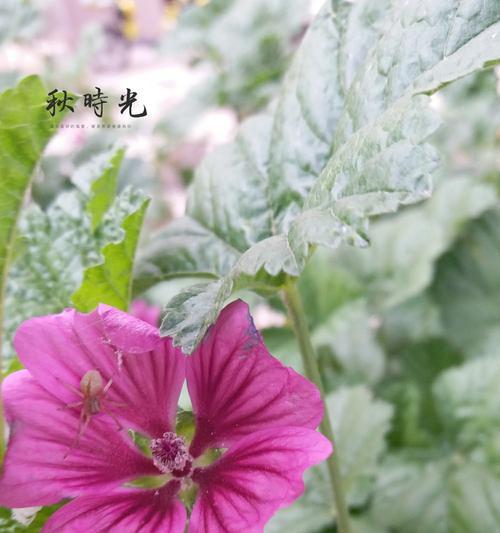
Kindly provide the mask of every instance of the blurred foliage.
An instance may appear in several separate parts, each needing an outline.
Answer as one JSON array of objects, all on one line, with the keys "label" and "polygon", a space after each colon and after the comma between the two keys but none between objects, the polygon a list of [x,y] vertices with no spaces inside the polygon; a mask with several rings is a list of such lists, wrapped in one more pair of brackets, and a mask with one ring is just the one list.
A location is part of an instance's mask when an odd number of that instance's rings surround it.
[{"label": "blurred foliage", "polygon": [[[263,107],[275,93],[293,51],[307,22],[309,5],[305,0],[254,0],[250,2],[243,0],[213,0],[204,6],[190,5],[183,10],[175,28],[165,39],[161,48],[162,52],[178,55],[185,53],[193,64],[210,66],[212,71],[209,77],[201,87],[197,87],[187,98],[186,102],[167,119],[167,124],[177,133],[189,126],[191,116],[199,114],[201,108],[213,106],[228,106],[237,110],[240,116],[245,116]],[[192,112],[186,117],[186,111]]]},{"label": "blurred foliage", "polygon": [[41,26],[41,4],[39,0],[3,0],[0,5],[0,44],[6,41],[17,40],[27,40],[33,37],[39,30]]}]

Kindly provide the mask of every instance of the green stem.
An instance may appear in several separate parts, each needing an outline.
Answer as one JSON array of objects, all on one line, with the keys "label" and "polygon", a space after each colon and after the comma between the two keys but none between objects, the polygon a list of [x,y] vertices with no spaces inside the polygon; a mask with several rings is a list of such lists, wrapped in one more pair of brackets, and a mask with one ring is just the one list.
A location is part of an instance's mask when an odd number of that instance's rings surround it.
[{"label": "green stem", "polygon": [[[306,375],[319,388],[324,404],[324,416],[320,428],[322,433],[334,444],[334,436],[327,405],[325,401],[325,393],[316,355],[312,343],[300,294],[295,283],[289,283],[284,290],[285,301],[292,324],[298,341]],[[339,465],[339,459],[338,448],[327,460],[327,467],[332,487],[337,517],[338,533],[351,533],[348,508],[346,504]]]}]

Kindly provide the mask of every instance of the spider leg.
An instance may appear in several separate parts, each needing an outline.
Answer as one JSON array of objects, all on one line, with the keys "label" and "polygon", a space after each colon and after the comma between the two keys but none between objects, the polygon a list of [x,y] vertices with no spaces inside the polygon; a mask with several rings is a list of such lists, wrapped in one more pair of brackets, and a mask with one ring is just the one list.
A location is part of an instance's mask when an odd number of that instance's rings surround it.
[{"label": "spider leg", "polygon": [[107,392],[111,386],[113,382],[113,378],[110,378],[106,385],[104,387],[102,391],[103,394],[107,393]]},{"label": "spider leg", "polygon": [[108,410],[102,408],[101,411],[105,414],[111,417],[116,424],[117,426],[118,431],[124,430],[123,429],[123,427],[114,414]]},{"label": "spider leg", "polygon": [[[83,435],[90,422],[91,418],[92,415],[86,414],[80,419],[79,428],[79,430],[77,439],[77,444],[79,444],[80,439]],[[82,418],[85,418],[84,422],[82,423]]]},{"label": "spider leg", "polygon": [[84,412],[83,408],[80,414],[77,432],[76,438],[72,444],[68,449],[63,459],[66,459],[71,451],[79,445],[80,439],[84,432],[90,421],[90,415],[85,414],[85,410]]},{"label": "spider leg", "polygon": [[79,407],[83,406],[83,401],[79,401],[77,402],[69,403],[64,405],[64,406],[58,408],[57,410],[60,411],[66,409],[70,409]]},{"label": "spider leg", "polygon": [[84,395],[82,391],[72,385],[62,381],[63,380],[58,379],[65,388],[76,394],[81,397],[84,397]]},{"label": "spider leg", "polygon": [[[106,398],[106,403],[117,407],[122,407],[124,408],[129,406],[123,402],[119,402],[115,400],[107,400]],[[104,387],[102,391],[103,396],[108,392],[110,388],[113,383],[113,378],[112,376]]]}]

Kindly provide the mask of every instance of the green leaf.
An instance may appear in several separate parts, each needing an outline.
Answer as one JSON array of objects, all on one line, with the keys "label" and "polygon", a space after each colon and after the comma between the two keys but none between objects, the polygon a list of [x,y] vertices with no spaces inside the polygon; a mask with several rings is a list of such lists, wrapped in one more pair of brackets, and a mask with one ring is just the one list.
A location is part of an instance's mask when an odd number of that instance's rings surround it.
[{"label": "green leaf", "polygon": [[[231,246],[242,253],[261,240],[273,235],[273,211],[268,198],[267,167],[272,124],[270,115],[259,115],[244,122],[234,142],[216,149],[205,158],[198,169],[193,185],[190,189],[186,211],[189,217],[193,218]],[[226,174],[231,168],[231,178]]]},{"label": "green leaf", "polygon": [[344,269],[340,267],[335,254],[330,250],[318,249],[306,266],[299,279],[298,285],[301,292],[306,315],[310,328],[315,328],[325,322],[325,319],[345,304],[362,297],[364,293],[364,289],[357,276],[353,275],[352,269]]},{"label": "green leaf", "polygon": [[[225,303],[234,291],[250,288],[257,290],[271,291],[279,289],[286,283],[287,275],[297,275],[297,267],[283,236],[276,236],[260,242],[241,255],[227,275],[211,283],[199,284],[186,288],[170,301],[166,307],[163,321],[161,327],[162,334],[166,336],[173,336],[175,341],[179,342],[186,353],[190,353],[201,340],[208,327],[214,322]],[[285,255],[287,260],[282,260]]]},{"label": "green leaf", "polygon": [[64,115],[59,113],[53,119],[46,109],[47,92],[39,78],[35,76],[30,76],[21,81],[16,88],[7,90],[0,95],[0,211],[1,215],[0,222],[0,329],[3,321],[1,310],[5,296],[8,271],[14,254],[16,226],[23,200],[36,165],[47,143]]},{"label": "green leaf", "polygon": [[485,357],[470,362],[458,368],[447,370],[434,385],[434,394],[443,421],[449,429],[456,433],[462,445],[467,447],[483,445],[500,433],[499,429],[500,419],[500,396],[498,392],[498,384],[500,377],[500,360],[497,349],[494,356]]},{"label": "green leaf", "polygon": [[[380,467],[371,513],[376,523],[392,529],[417,533],[431,531],[441,533],[496,531],[500,529],[499,499],[500,481],[500,459],[498,448],[500,440],[498,383],[500,372],[500,360],[497,354],[466,363],[459,367],[447,370],[435,381],[432,390],[436,406],[445,430],[436,448],[418,453],[409,450],[391,458]],[[423,363],[424,368],[430,365]]]},{"label": "green leaf", "polygon": [[127,311],[130,302],[132,290],[132,275],[134,258],[144,217],[149,201],[140,193],[134,192],[130,189],[126,189],[118,199],[116,209],[124,215],[121,225],[124,234],[115,242],[108,243],[102,248],[103,262],[99,264],[86,269],[81,286],[72,296],[72,300],[78,310],[86,312],[92,310],[101,302]]},{"label": "green leaf", "polygon": [[359,506],[365,503],[371,492],[376,472],[376,466],[386,447],[385,437],[389,429],[393,411],[391,406],[382,400],[374,399],[370,389],[362,385],[348,388],[341,388],[327,398],[327,403],[336,440],[336,445],[341,459],[341,471],[343,479],[343,483],[349,503],[355,506]]},{"label": "green leaf", "polygon": [[[432,174],[437,164],[437,151],[426,141],[439,125],[436,115],[429,107],[429,98],[421,93],[431,93],[450,81],[491,63],[500,53],[498,38],[491,30],[500,18],[499,8],[490,0],[481,5],[475,0],[449,0],[429,6],[425,12],[404,2],[396,2],[391,10],[386,1],[362,0],[354,8],[350,2],[328,2],[320,12],[302,43],[273,110],[244,122],[235,142],[212,152],[199,167],[189,195],[187,214],[213,234],[211,252],[217,253],[217,264],[227,264],[226,251],[220,251],[220,239],[242,255],[222,279],[219,294],[210,284],[207,302],[223,302],[222,296],[240,288],[279,289],[287,277],[297,277],[317,245],[333,247],[346,243],[362,246],[367,245],[367,227],[369,217],[397,210],[399,206],[416,202],[430,195]],[[207,307],[190,320],[189,347],[185,335],[184,320],[194,307],[187,292],[183,292],[182,310],[167,318],[168,326],[161,329],[188,350],[201,339],[210,320],[218,314]],[[464,20],[474,20],[474,32],[455,33]],[[421,40],[429,45],[418,50],[422,55],[415,64],[415,43]],[[206,271],[206,265],[190,265],[193,273]],[[197,255],[188,251],[184,254],[191,258]],[[176,330],[175,317],[181,320]],[[193,297],[201,298],[201,289]]]},{"label": "green leaf", "polygon": [[[15,330],[26,319],[33,316],[57,313],[71,305],[71,295],[81,286],[85,269],[102,262],[101,250],[107,244],[121,240],[123,236],[122,221],[138,206],[128,201],[126,196],[111,207],[97,228],[92,228],[91,214],[87,203],[96,197],[92,192],[92,184],[97,180],[103,183],[107,180],[113,181],[107,161],[121,155],[113,151],[96,157],[94,161],[103,161],[102,165],[85,165],[82,170],[77,169],[74,180],[84,192],[73,190],[61,193],[44,212],[35,204],[30,205],[21,215],[17,251],[9,276],[6,297],[6,305],[9,310],[4,319],[5,332],[4,345],[5,353],[8,359],[14,356],[11,340]],[[101,169],[103,174],[97,174]]]},{"label": "green leaf", "polygon": [[161,327],[162,334],[169,336],[176,334],[182,337],[184,351],[188,352],[194,349],[201,339],[199,331],[205,331],[216,320],[219,311],[231,293],[232,285],[223,279],[206,284],[197,284],[185,289],[171,299],[165,309],[164,317]]},{"label": "green leaf", "polygon": [[344,112],[336,132],[335,146],[339,147],[348,140],[352,133],[372,122],[399,99],[409,95],[434,92],[445,84],[493,63],[500,57],[500,34],[497,29],[500,18],[500,6],[496,0],[447,0],[423,5],[419,2],[409,4],[403,1],[394,2],[394,7],[380,38],[367,55],[364,63],[358,70],[356,82],[351,85]]},{"label": "green leaf", "polygon": [[415,342],[419,342],[429,338],[434,338],[443,336],[441,320],[438,307],[433,300],[427,291],[400,304],[385,310],[382,316],[381,336],[387,349],[395,353],[404,346]]},{"label": "green leaf", "polygon": [[92,230],[95,230],[101,223],[105,214],[111,206],[116,195],[117,181],[118,175],[125,151],[124,148],[115,148],[105,152],[101,153],[95,156],[86,163],[79,167],[72,178],[72,180],[88,197],[86,210],[90,217],[92,222]]},{"label": "green leaf", "polygon": [[448,465],[445,461],[411,462],[394,458],[384,463],[380,470],[374,494],[374,498],[371,510],[371,514],[375,523],[381,526],[409,533],[450,533],[447,502],[448,494]]},{"label": "green leaf", "polygon": [[0,159],[0,211],[2,215],[2,220],[0,226],[0,272],[4,278],[11,251],[17,217],[34,168],[62,115],[52,118],[46,110],[46,103],[47,93],[38,77],[33,76],[23,79],[16,88],[7,90],[0,95],[0,144],[2,148]]},{"label": "green leaf", "polygon": [[487,465],[468,460],[456,455],[451,461],[441,459],[427,462],[394,459],[384,464],[378,480],[371,512],[372,520],[377,524],[396,531],[403,531],[409,533],[426,533],[430,531],[434,533],[480,533],[499,530],[500,526],[499,504],[500,480]]},{"label": "green leaf", "polygon": [[453,479],[451,486],[450,509],[451,518],[450,523],[450,530],[457,533],[482,533],[488,531],[496,531],[500,529],[500,478],[492,474],[491,470],[483,465],[467,465],[458,472]]},{"label": "green leaf", "polygon": [[415,344],[406,344],[396,348],[392,354],[392,363],[393,369],[390,376],[385,380],[381,393],[383,397],[395,404],[395,415],[390,437],[391,445],[417,447],[435,445],[436,441],[443,438],[443,421],[438,414],[438,407],[432,392],[432,387],[438,375],[443,371],[462,363],[462,356],[442,338],[430,338]]},{"label": "green leaf", "polygon": [[[3,533],[37,533],[41,531],[45,523],[55,511],[61,507],[61,503],[55,505],[39,508],[37,507],[15,510],[0,507],[0,528]],[[22,511],[32,511],[32,513],[26,512]]]},{"label": "green leaf", "polygon": [[218,238],[209,230],[195,220],[189,217],[184,217],[175,220],[165,228],[152,235],[150,239],[140,251],[134,276],[134,292],[142,292],[157,283],[174,277],[189,276],[218,278],[228,273],[239,257],[240,253],[223,240]]},{"label": "green leaf", "polygon": [[[212,153],[201,165],[189,197],[187,214],[209,229],[219,239],[223,239],[232,247],[244,255],[227,276],[224,285],[236,288],[250,287],[255,284],[253,278],[261,277],[256,284],[262,287],[262,280],[267,278],[268,284],[277,288],[284,282],[283,275],[297,276],[300,272],[286,236],[281,231],[280,225],[288,222],[280,220],[283,207],[276,193],[281,195],[269,178],[269,156],[276,151],[271,145],[272,140],[276,144],[276,133],[278,127],[271,115],[261,115],[251,119],[244,124],[235,142]],[[330,6],[326,6],[309,33],[312,37],[305,40],[302,48],[307,58],[312,58],[319,42],[324,41],[324,46],[331,46],[326,41],[331,38],[331,32],[339,32],[343,24],[331,16]],[[318,92],[316,87],[308,86],[303,88],[311,103]],[[323,86],[328,83],[331,69],[325,63]],[[174,334],[174,339],[186,348],[186,343],[181,332]],[[287,206],[298,196],[289,189],[290,194],[285,194]],[[210,324],[205,313],[199,316],[199,324]],[[204,335],[204,325],[195,337],[199,340]],[[311,126],[304,120],[300,127],[305,130]],[[231,167],[231,179],[227,179],[227,172]],[[288,98],[286,89],[282,94],[283,99]],[[186,306],[183,316],[190,312]],[[342,2],[344,8],[350,7]],[[170,327],[162,331],[171,331]],[[302,57],[297,63],[304,61]]]},{"label": "green leaf", "polygon": [[344,0],[336,0],[326,3],[310,26],[296,55],[283,84],[274,115],[269,164],[269,191],[277,228],[286,229],[294,218],[301,213],[304,199],[317,177],[323,170],[332,152],[332,143],[337,125],[345,103],[345,96],[357,70],[367,51],[377,40],[380,30],[380,19],[385,16],[389,2],[385,0],[361,1],[354,4]]},{"label": "green leaf", "polygon": [[440,307],[447,336],[453,343],[462,348],[469,357],[477,357],[485,353],[491,353],[496,347],[500,338],[500,308],[498,304],[500,296],[500,270],[498,266],[500,262],[500,209],[493,209],[475,222],[471,223],[454,248],[439,261],[433,292]]},{"label": "green leaf", "polygon": [[62,193],[45,213],[38,206],[32,205],[22,213],[18,231],[22,237],[23,249],[13,263],[9,275],[5,304],[8,311],[4,321],[6,336],[5,352],[7,357],[13,356],[13,349],[9,344],[14,332],[22,322],[30,317],[60,312],[70,304],[70,297],[80,284],[84,268],[98,262],[101,240],[93,237],[90,220],[85,213],[84,200],[80,194],[75,191]]},{"label": "green leaf", "polygon": [[424,141],[440,126],[435,113],[428,108],[428,98],[423,96],[400,99],[372,122],[362,127],[347,139],[336,151],[314,184],[305,202],[306,209],[335,207],[342,214],[354,213],[369,216],[395,211],[400,204],[414,203],[430,194],[430,173],[436,167],[437,157],[434,149]]}]

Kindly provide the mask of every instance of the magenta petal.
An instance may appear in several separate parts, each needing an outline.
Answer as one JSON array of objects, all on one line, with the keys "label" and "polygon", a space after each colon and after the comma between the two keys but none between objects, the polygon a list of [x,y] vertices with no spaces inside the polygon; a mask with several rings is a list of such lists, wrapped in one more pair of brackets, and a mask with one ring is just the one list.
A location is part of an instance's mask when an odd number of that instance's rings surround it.
[{"label": "magenta petal", "polygon": [[63,507],[50,518],[43,529],[43,533],[156,533],[160,532],[169,533],[183,533],[186,521],[186,509],[176,497],[180,483],[175,481],[168,484],[160,490],[146,490],[122,489],[110,495],[83,496],[76,499]]},{"label": "magenta petal", "polygon": [[93,417],[77,444],[76,440],[79,426],[79,415],[75,410],[62,408],[61,402],[41,387],[28,371],[24,370],[9,375],[3,383],[3,394],[6,416],[10,426],[10,437],[0,484],[0,505],[10,507],[26,507],[54,503],[63,498],[89,493],[99,489],[109,489],[134,478],[157,473],[151,461],[136,450],[128,437],[103,418]]},{"label": "magenta petal", "polygon": [[185,374],[185,358],[179,350],[173,347],[170,339],[161,339],[156,329],[146,323],[108,306],[101,306],[89,315],[67,310],[60,314],[34,318],[23,323],[16,333],[14,344],[21,360],[43,387],[66,403],[75,403],[79,399],[75,389],[80,389],[80,381],[88,370],[98,369],[106,386],[111,378],[112,383],[105,395],[105,409],[127,426],[151,436],[156,436],[173,428],[178,399]]},{"label": "magenta petal", "polygon": [[197,420],[197,431],[191,449],[193,456],[199,456],[207,446],[227,446],[236,439],[269,426],[302,426],[314,429],[321,421],[323,409],[319,391],[314,385],[291,369],[285,367],[275,358],[270,355],[254,325],[246,304],[241,301],[236,301],[226,307],[199,347],[187,361],[186,371],[188,386]]},{"label": "magenta petal", "polygon": [[152,350],[158,344],[160,339],[158,329],[150,324],[141,319],[107,305],[102,304],[98,306],[97,311],[101,317],[104,331],[106,336],[114,346],[130,353],[142,353]]},{"label": "magenta petal", "polygon": [[229,449],[219,460],[209,467],[194,470],[193,479],[201,487],[190,520],[189,533],[244,533],[261,532],[265,524],[278,509],[291,503],[301,495],[304,489],[302,478],[305,469],[325,459],[330,455],[332,448],[330,442],[319,433],[313,430],[299,427],[284,427],[276,429],[269,429],[257,432],[242,439]]}]

